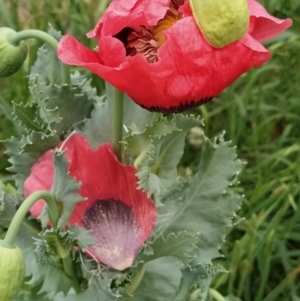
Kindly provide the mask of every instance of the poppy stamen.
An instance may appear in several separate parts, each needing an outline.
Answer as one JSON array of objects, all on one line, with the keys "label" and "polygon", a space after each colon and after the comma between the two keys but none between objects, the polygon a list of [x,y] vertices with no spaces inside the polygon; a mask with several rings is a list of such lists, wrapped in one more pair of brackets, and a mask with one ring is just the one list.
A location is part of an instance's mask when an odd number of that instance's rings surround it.
[{"label": "poppy stamen", "polygon": [[171,27],[178,21],[182,18],[182,15],[174,8],[170,8],[167,12],[164,18],[158,22],[157,27],[156,25],[153,31],[155,40],[160,44],[160,47],[165,41],[165,37],[163,33],[163,32]]},{"label": "poppy stamen", "polygon": [[139,54],[144,55],[149,63],[155,63],[157,60],[157,51],[159,47],[165,43],[165,37],[163,32],[171,27],[178,21],[182,18],[182,16],[178,9],[184,2],[184,0],[172,0],[169,8],[164,18],[159,21],[156,26],[136,26],[132,28],[130,33],[125,41],[123,40],[126,49],[127,55],[132,56]]}]

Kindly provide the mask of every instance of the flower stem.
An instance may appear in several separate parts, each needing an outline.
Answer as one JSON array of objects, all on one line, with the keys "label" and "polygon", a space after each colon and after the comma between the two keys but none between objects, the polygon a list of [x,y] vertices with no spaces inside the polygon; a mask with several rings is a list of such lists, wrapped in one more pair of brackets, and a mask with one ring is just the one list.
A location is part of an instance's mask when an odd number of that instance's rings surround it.
[{"label": "flower stem", "polygon": [[209,295],[213,297],[216,301],[226,301],[224,297],[218,292],[215,290],[211,288],[209,290]]},{"label": "flower stem", "polygon": [[66,257],[62,259],[63,267],[65,272],[67,276],[73,280],[73,287],[75,291],[77,294],[81,292],[81,290],[79,282],[77,276],[75,272],[74,267],[70,253]]},{"label": "flower stem", "polygon": [[143,278],[144,275],[146,270],[146,263],[144,263],[138,271],[136,275],[132,278],[131,283],[131,284],[126,286],[125,288],[125,292],[130,296],[132,296],[134,292],[138,287]]},{"label": "flower stem", "polygon": [[10,248],[14,248],[14,241],[18,231],[27,213],[33,204],[38,200],[43,199],[47,202],[48,206],[49,213],[54,226],[56,229],[59,215],[56,202],[52,195],[47,191],[37,191],[29,196],[21,205],[14,216],[3,241],[3,246]]},{"label": "flower stem", "polygon": [[123,127],[123,100],[124,96],[123,92],[120,91],[115,88],[114,95],[113,119],[113,151],[121,163],[122,159],[122,146],[119,141],[122,141]]},{"label": "flower stem", "polygon": [[[49,34],[40,30],[28,29],[15,33],[17,34],[9,35],[8,39],[12,45],[18,45],[20,41],[31,38],[37,38],[43,41],[48,44],[55,50],[57,50],[58,42],[56,39]],[[70,73],[69,68],[67,65],[61,64],[62,68],[62,79],[64,83],[69,84],[70,82]]]},{"label": "flower stem", "polygon": [[[31,207],[34,203],[43,198],[47,203],[50,217],[53,223],[54,228],[56,228],[58,223],[59,215],[57,204],[52,194],[47,191],[38,191],[28,196],[18,209],[12,220],[12,221],[7,231],[4,239],[1,243],[1,246],[8,248],[14,248],[14,242],[19,229],[21,226],[24,218]],[[73,280],[73,286],[77,294],[81,291],[80,287],[74,268],[70,253],[66,257],[62,259],[64,269],[67,276]]]}]

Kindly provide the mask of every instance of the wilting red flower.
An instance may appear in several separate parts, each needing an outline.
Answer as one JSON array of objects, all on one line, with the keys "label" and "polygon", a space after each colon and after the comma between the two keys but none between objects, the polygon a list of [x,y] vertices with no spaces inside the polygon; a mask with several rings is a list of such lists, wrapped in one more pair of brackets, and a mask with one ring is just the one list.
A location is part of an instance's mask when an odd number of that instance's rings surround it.
[{"label": "wilting red flower", "polygon": [[250,14],[250,23],[247,34],[240,40],[220,49],[215,48],[207,42],[196,24],[187,0],[114,0],[103,15],[94,29],[88,33],[88,37],[98,39],[98,51],[93,51],[85,47],[69,35],[63,37],[58,48],[58,56],[64,63],[85,67],[127,94],[137,103],[148,110],[166,112],[178,112],[206,102],[218,94],[242,74],[253,67],[260,66],[268,60],[272,54],[260,43],[279,34],[292,25],[291,19],[281,20],[269,15],[259,3],[253,0],[247,0]]},{"label": "wilting red flower", "polygon": [[[137,189],[137,179],[135,175],[136,171],[134,167],[121,165],[113,153],[110,144],[103,144],[95,151],[91,149],[86,139],[79,134],[75,134],[64,143],[65,155],[69,161],[69,174],[82,184],[79,192],[83,197],[87,197],[87,201],[81,202],[76,205],[69,220],[69,225],[76,225],[88,229],[96,244],[88,248],[89,253],[99,261],[117,270],[122,270],[132,265],[136,254],[143,244],[151,234],[155,224],[157,210],[151,199],[147,197],[147,193]],[[52,151],[47,151],[31,169],[31,173],[25,183],[25,192],[27,196],[38,190],[50,190],[53,182],[54,170]],[[36,217],[41,213],[45,202],[40,200],[31,209],[32,215]]]}]

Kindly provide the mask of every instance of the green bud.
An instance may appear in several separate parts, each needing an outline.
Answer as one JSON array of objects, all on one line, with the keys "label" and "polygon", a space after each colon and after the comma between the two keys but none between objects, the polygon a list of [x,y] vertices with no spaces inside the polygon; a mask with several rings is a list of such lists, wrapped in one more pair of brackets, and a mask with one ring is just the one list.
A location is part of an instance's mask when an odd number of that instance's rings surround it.
[{"label": "green bud", "polygon": [[222,48],[242,38],[246,33],[249,26],[249,12],[247,2],[247,0],[190,0],[190,5],[197,24],[207,41],[213,46],[217,48]]},{"label": "green bud", "polygon": [[20,248],[15,246],[11,248],[5,247],[4,244],[2,245],[3,240],[0,240],[0,297],[0,301],[10,301],[18,294],[23,283],[24,278],[25,274],[25,263],[23,254]]},{"label": "green bud", "polygon": [[25,60],[27,56],[27,47],[25,43],[21,41],[18,45],[14,45],[9,42],[8,37],[16,33],[15,31],[9,28],[5,27],[0,27],[0,77],[4,77],[9,76],[13,74],[19,70]]}]

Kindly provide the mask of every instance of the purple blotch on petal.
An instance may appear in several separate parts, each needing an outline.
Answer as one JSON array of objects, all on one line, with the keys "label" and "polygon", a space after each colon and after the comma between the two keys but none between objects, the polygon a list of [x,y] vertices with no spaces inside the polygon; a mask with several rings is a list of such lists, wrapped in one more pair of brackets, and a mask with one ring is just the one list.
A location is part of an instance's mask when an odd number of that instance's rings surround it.
[{"label": "purple blotch on petal", "polygon": [[143,243],[141,239],[141,232],[139,227],[136,222],[133,209],[125,204],[121,201],[112,199],[106,200],[96,200],[93,204],[84,214],[82,223],[85,228],[89,230],[91,235],[95,241],[95,245],[88,248],[88,251],[99,261],[117,270],[124,270],[132,265],[136,254]]}]

